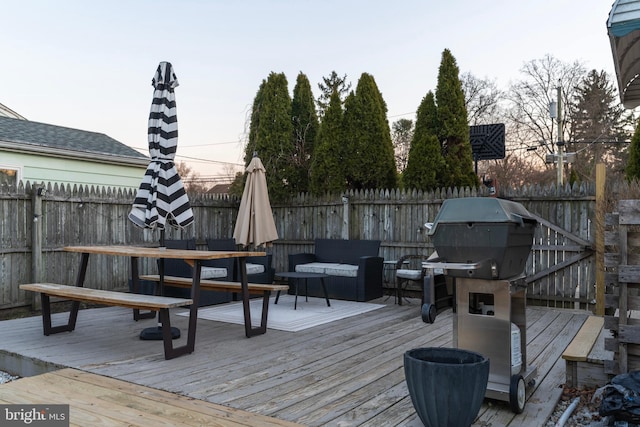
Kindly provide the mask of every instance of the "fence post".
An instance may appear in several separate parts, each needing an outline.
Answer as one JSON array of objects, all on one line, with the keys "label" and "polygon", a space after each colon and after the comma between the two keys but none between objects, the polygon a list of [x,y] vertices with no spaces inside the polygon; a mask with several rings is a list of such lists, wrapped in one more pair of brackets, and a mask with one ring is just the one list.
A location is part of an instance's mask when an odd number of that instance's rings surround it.
[{"label": "fence post", "polygon": [[[42,272],[42,200],[47,190],[43,187],[33,186],[32,203],[33,212],[32,237],[31,253],[32,263],[32,282],[36,283],[41,282]],[[39,298],[34,298],[35,293],[29,292],[27,298],[30,298],[30,303],[33,309],[35,310],[39,309],[40,302]]]},{"label": "fence post", "polygon": [[605,247],[604,240],[606,206],[605,201],[605,193],[606,171],[604,163],[598,163],[596,166],[596,230],[595,238],[596,256],[596,267],[595,271],[596,287],[596,315],[601,316],[605,315],[605,289],[604,258]]},{"label": "fence post", "polygon": [[349,196],[345,194],[342,196],[343,210],[343,216],[342,235],[342,239],[348,240],[350,235],[350,221]]}]

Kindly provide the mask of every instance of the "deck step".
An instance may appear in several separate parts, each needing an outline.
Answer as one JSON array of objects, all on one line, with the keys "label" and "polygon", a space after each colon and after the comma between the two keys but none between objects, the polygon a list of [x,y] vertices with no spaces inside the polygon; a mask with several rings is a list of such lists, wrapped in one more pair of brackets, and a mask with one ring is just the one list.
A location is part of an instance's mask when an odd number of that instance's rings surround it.
[{"label": "deck step", "polygon": [[604,325],[604,318],[597,316],[589,316],[586,320],[581,328],[569,345],[562,354],[563,359],[571,361],[586,361]]},{"label": "deck step", "polygon": [[[608,378],[603,369],[604,359],[600,361],[606,354],[598,350],[603,347],[603,332],[604,318],[597,316],[589,316],[585,321],[580,329],[563,353],[561,357],[565,360],[566,372],[566,385],[569,387],[576,387],[580,388],[603,385],[607,382]],[[598,356],[594,358],[593,353],[595,349]]]}]

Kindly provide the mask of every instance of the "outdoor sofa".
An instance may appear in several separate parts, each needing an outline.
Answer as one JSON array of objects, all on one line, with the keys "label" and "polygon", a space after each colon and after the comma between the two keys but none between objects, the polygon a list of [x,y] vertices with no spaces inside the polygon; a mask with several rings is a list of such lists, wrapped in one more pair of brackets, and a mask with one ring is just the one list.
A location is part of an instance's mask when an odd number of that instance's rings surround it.
[{"label": "outdoor sofa", "polygon": [[[382,284],[383,258],[379,256],[380,240],[372,240],[314,239],[314,253],[306,253],[290,254],[288,258],[289,271],[312,273],[322,273],[328,275],[325,281],[329,298],[356,301],[367,301],[381,297],[383,293]],[[317,286],[311,286],[314,281],[309,279],[308,296],[324,297],[319,281]],[[301,295],[305,293],[305,289],[300,289]]]}]

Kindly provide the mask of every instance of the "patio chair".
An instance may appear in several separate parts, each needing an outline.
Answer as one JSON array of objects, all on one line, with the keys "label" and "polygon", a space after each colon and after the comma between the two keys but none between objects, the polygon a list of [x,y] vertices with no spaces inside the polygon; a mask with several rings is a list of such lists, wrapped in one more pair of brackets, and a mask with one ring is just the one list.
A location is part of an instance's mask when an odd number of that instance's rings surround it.
[{"label": "patio chair", "polygon": [[[271,266],[272,262],[272,254],[267,254],[266,256],[250,257],[246,258],[247,271],[249,282],[263,284],[272,284],[274,276],[274,268]],[[223,239],[207,239],[207,245],[209,250],[238,250],[235,239],[233,238],[225,238]],[[240,281],[237,261],[232,266],[233,270],[232,281]]]},{"label": "patio chair", "polygon": [[427,260],[426,256],[415,254],[403,255],[397,260],[395,273],[396,277],[396,302],[401,305],[406,294],[414,296],[419,293],[423,304],[424,302],[423,282],[425,275],[425,271],[422,267],[421,262]]},{"label": "patio chair", "polygon": [[[430,304],[434,307],[437,313],[448,307],[453,307],[453,296],[449,289],[446,278],[443,274],[432,274],[429,270],[422,267],[422,262],[431,258],[429,257],[417,254],[409,254],[399,258],[396,265],[396,296],[398,304],[402,306],[402,301],[406,294],[411,295],[419,294],[421,298],[421,305]],[[409,265],[405,264],[408,260]]]},{"label": "patio chair", "polygon": [[[246,264],[248,280],[250,283],[265,284],[273,284],[275,271],[272,265],[272,254],[267,254],[266,256],[250,257],[246,257]],[[231,250],[235,251],[239,250],[234,238],[211,238],[206,240],[208,249],[213,251],[220,250]],[[230,281],[240,282],[239,264],[239,260],[230,259],[220,260],[230,262],[227,268],[230,268],[232,272]],[[234,293],[233,298],[234,300],[238,299],[238,295]],[[261,297],[258,295],[252,295],[252,298]]]},{"label": "patio chair", "polygon": [[[222,259],[220,260],[212,260],[204,262],[201,272],[201,279],[216,279],[232,281],[233,275],[233,259]],[[164,262],[164,276],[189,277],[193,277],[193,270],[191,266],[182,260],[178,259],[164,259],[157,262]],[[231,293],[219,291],[201,291],[200,296],[199,306],[204,306],[229,302],[231,301]],[[196,250],[196,243],[195,239],[185,239],[183,240],[165,240],[165,246],[169,249],[181,249]],[[165,285],[165,295],[174,297],[185,298],[190,298],[190,289]]]}]

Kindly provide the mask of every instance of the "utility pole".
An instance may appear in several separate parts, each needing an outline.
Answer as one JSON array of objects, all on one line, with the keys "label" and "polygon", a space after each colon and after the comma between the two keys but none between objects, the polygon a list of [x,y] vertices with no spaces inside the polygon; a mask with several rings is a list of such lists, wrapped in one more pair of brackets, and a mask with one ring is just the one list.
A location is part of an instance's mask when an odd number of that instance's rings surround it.
[{"label": "utility pole", "polygon": [[563,147],[564,145],[562,131],[562,89],[560,85],[560,81],[559,79],[557,90],[557,126],[558,130],[557,149],[557,183],[558,187],[563,186]]}]

